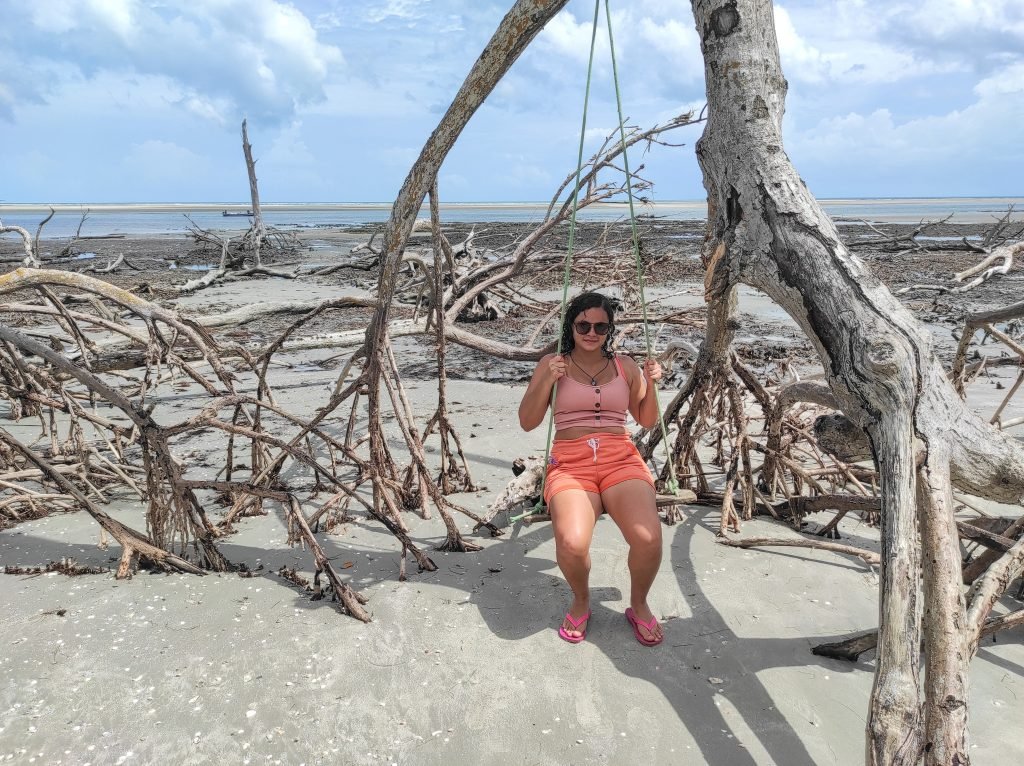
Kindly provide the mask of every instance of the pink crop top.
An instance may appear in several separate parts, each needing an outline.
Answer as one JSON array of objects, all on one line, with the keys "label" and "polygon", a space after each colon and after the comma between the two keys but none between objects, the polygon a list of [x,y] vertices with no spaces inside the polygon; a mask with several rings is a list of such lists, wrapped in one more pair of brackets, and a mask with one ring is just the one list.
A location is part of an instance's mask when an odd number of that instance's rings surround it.
[{"label": "pink crop top", "polygon": [[630,390],[617,355],[614,359],[617,371],[617,376],[607,383],[594,386],[576,381],[567,375],[558,381],[555,403],[554,420],[556,431],[574,427],[590,427],[595,428],[624,426],[629,403]]}]

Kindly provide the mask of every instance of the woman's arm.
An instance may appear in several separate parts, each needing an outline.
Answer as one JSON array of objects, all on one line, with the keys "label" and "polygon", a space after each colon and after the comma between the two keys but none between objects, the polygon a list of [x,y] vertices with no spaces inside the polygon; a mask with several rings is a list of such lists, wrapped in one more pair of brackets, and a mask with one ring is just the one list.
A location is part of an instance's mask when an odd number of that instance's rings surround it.
[{"label": "woman's arm", "polygon": [[657,424],[659,415],[658,410],[658,404],[655,391],[655,382],[662,377],[662,370],[660,364],[654,358],[649,358],[645,361],[643,374],[634,361],[624,356],[623,362],[630,379],[630,413],[639,425],[645,428],[650,428]]},{"label": "woman's arm", "polygon": [[550,402],[552,388],[555,383],[566,374],[566,363],[563,357],[552,353],[542,358],[538,363],[519,407],[519,418],[521,427],[526,431],[531,431],[543,422]]}]

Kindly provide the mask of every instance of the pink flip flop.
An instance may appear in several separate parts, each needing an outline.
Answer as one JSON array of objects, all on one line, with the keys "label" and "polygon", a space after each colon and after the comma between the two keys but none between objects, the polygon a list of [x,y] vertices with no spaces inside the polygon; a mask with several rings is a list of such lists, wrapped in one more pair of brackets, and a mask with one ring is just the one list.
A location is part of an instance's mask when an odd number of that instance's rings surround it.
[{"label": "pink flip flop", "polygon": [[[583,635],[577,636],[570,636],[563,625],[559,626],[558,633],[559,637],[568,642],[574,644],[582,642],[586,637],[586,629],[583,630]],[[571,614],[567,612],[565,618],[575,630],[579,630],[581,625],[590,620],[591,612],[589,609],[586,614],[577,619],[573,618]]]},{"label": "pink flip flop", "polygon": [[632,627],[636,640],[641,644],[645,646],[656,646],[662,642],[664,638],[652,639],[647,638],[640,632],[640,627],[645,628],[649,633],[653,634],[653,630],[657,625],[657,620],[653,615],[649,622],[645,622],[639,619],[631,608],[625,609],[625,617]]}]

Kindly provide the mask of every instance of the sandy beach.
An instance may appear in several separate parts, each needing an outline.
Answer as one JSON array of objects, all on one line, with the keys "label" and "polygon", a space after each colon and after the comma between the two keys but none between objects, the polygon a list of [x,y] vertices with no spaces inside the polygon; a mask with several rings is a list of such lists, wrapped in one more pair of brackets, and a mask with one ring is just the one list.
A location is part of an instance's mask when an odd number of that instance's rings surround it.
[{"label": "sandy beach", "polygon": [[[309,551],[288,546],[285,515],[268,502],[269,515],[245,519],[219,545],[226,558],[254,574],[165,575],[142,572],[125,582],[108,573],[70,577],[52,573],[1,577],[5,618],[0,629],[0,764],[595,764],[660,763],[803,766],[864,763],[864,724],[873,677],[873,652],[854,664],[811,655],[810,647],[877,626],[877,569],[849,556],[803,549],[739,550],[717,544],[718,510],[688,505],[682,522],[664,529],[664,558],[650,600],[667,636],[655,649],[638,645],[622,613],[628,602],[627,550],[611,520],[599,521],[592,550],[594,613],[586,642],[570,646],[555,635],[570,596],[557,568],[549,524],[505,526],[501,538],[472,532],[472,521],[458,517],[462,532],[484,550],[465,554],[431,551],[445,536],[440,520],[407,516],[411,536],[439,567],[398,582],[400,548],[392,534],[359,514],[318,538],[347,582],[369,598],[370,624],[355,621],[276,574],[285,566],[311,579],[315,565]],[[244,305],[331,297],[359,287],[366,274],[311,275],[313,265],[340,263],[366,234],[357,231],[306,232],[296,280],[243,279],[175,298],[171,288],[209,267],[209,256],[188,252],[181,238],[90,241],[95,258],[54,264],[78,270],[123,253],[143,271],[119,269],[108,278],[134,290],[144,281],[162,303],[192,317]],[[480,364],[480,354],[452,350],[448,398],[478,492],[455,494],[454,501],[482,514],[510,479],[513,458],[543,454],[545,432],[521,433],[515,413],[531,364]],[[971,753],[976,764],[1024,763],[1024,745],[1012,724],[1024,716],[1024,627],[985,639],[971,667]],[[83,566],[116,567],[119,550],[98,548],[99,529],[84,512],[35,519],[0,530],[0,566],[38,566],[70,557]],[[787,316],[750,290],[741,296],[740,354],[761,369],[785,354],[807,372],[815,366],[810,346]],[[286,353],[270,376],[281,405],[307,417],[328,397],[337,377],[336,348]],[[956,299],[912,298],[906,303],[934,330],[940,353],[950,352],[957,313],[1017,301],[1024,272],[1018,264],[1008,275]],[[653,294],[700,317],[702,287],[697,238],[678,238],[678,226],[657,242],[669,255]],[[875,253],[863,257],[889,286],[947,278],[977,257],[965,252],[916,258]],[[436,407],[437,390],[429,370],[429,344],[408,340],[399,347],[413,409],[422,422]],[[981,411],[999,401],[1016,371],[999,369],[973,386],[969,401]],[[155,418],[180,419],[202,406],[203,397],[171,390],[156,398]],[[878,551],[878,530],[850,514],[840,525],[842,541]],[[106,510],[125,523],[144,529],[143,504],[123,493]],[[515,317],[472,329],[496,337],[523,338],[535,320]],[[215,446],[204,438],[189,444],[190,472],[211,477],[218,467],[204,459]],[[797,536],[786,524],[757,519],[744,523],[742,536]],[[363,312],[308,328],[310,333],[366,327]],[[1,426],[28,440],[38,431],[38,421],[12,422],[0,408]],[[670,327],[664,335],[699,343],[700,326]],[[272,337],[274,326],[246,327],[241,343]],[[5,271],[19,248],[4,240]],[[998,610],[1021,607],[1010,595]],[[428,457],[436,459],[437,441],[427,441]],[[680,386],[683,369],[667,385]]]}]

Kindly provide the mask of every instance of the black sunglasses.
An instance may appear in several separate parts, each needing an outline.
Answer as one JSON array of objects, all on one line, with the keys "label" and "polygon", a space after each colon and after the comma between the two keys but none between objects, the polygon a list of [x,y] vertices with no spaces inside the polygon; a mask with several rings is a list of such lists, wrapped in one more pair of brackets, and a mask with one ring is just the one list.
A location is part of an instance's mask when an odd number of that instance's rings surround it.
[{"label": "black sunglasses", "polygon": [[592,328],[598,336],[603,336],[608,334],[612,327],[611,323],[603,322],[593,323],[586,321],[579,321],[574,324],[575,331],[581,335],[588,335]]}]

